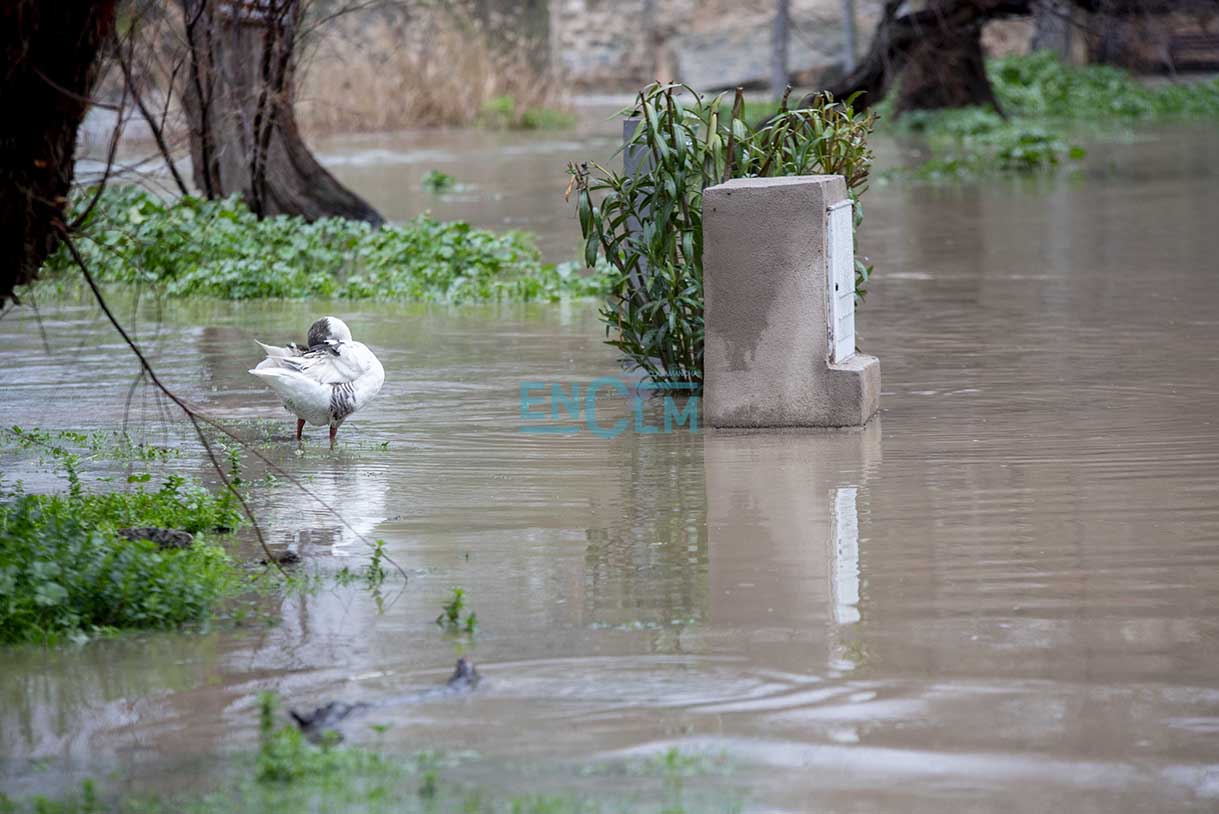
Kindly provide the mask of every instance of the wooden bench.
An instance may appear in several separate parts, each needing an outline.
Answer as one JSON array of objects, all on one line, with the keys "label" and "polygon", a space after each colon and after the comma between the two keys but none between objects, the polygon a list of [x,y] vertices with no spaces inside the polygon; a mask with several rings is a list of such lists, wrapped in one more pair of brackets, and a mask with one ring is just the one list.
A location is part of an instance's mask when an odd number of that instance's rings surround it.
[{"label": "wooden bench", "polygon": [[1191,69],[1219,69],[1219,34],[1205,33],[1173,33],[1170,38],[1168,51],[1172,65],[1176,70]]}]

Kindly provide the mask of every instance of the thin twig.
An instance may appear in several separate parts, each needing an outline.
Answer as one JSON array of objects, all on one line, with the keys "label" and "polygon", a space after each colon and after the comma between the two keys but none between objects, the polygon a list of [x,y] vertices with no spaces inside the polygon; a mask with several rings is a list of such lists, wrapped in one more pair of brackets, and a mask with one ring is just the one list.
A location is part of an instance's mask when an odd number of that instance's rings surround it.
[{"label": "thin twig", "polygon": [[267,544],[251,508],[222,467],[204,433],[196,412],[161,381],[141,350],[114,315],[77,249],[65,224],[57,218],[52,224],[80,269],[99,306],[108,320],[136,357],[150,381],[185,413],[192,424],[212,464],[226,489],[237,499],[254,530],[256,537],[268,560],[286,577],[286,573],[276,559]]},{"label": "thin twig", "polygon": [[120,108],[112,104],[102,102],[94,97],[83,95],[70,90],[64,87],[47,76],[44,72],[37,68],[32,68],[33,72],[41,79],[58,92],[74,100],[96,108],[120,112]]},{"label": "thin twig", "polygon": [[[116,49],[116,55],[125,79],[124,90],[130,89],[133,100],[145,121],[148,125],[161,155],[182,195],[189,195],[189,189],[180,174],[164,136],[163,128],[159,126],[136,87],[129,60],[131,53],[125,58],[120,44]],[[172,78],[171,76],[170,93],[172,93]],[[169,104],[167,96],[166,105],[167,110]],[[75,222],[71,228],[77,227]]]},{"label": "thin twig", "polygon": [[[197,41],[195,28],[203,17],[208,5],[208,0],[197,0],[197,8],[192,16],[188,8],[185,29],[188,47],[190,76],[198,101],[198,136],[201,167],[196,167],[196,179],[202,178],[204,196],[210,199],[217,196],[212,153],[211,113],[210,108],[214,86],[210,78],[205,92],[199,45]],[[211,16],[209,11],[205,27],[209,60],[213,59],[211,51]],[[195,127],[188,114],[188,126]],[[214,67],[209,61],[208,68]]]},{"label": "thin twig", "polygon": [[76,230],[84,223],[99,201],[104,191],[114,165],[119,141],[125,125],[125,120],[123,110],[126,106],[126,101],[130,83],[125,81],[117,114],[108,149],[106,163],[101,177],[96,184],[96,191],[84,210],[69,224],[69,229]]},{"label": "thin twig", "polygon": [[[73,257],[104,314],[137,358],[142,368],[154,386],[184,412],[190,420],[223,484],[238,500],[246,516],[250,519],[259,542],[267,556],[280,572],[285,573],[269,550],[261,531],[248,504],[229,479],[204,434],[201,425],[206,425],[231,439],[274,472],[317,503],[366,545],[373,546],[369,539],[357,530],[337,511],[292,475],[284,470],[227,427],[193,407],[166,386],[160,379],[138,346],[114,316],[63,223],[57,220],[53,226]],[[394,567],[403,578],[408,579],[405,570],[392,558],[383,553],[382,558]]]},{"label": "thin twig", "polygon": [[37,299],[31,288],[29,304],[34,313],[36,322],[46,355],[49,357],[53,356],[48,335],[37,303]]}]

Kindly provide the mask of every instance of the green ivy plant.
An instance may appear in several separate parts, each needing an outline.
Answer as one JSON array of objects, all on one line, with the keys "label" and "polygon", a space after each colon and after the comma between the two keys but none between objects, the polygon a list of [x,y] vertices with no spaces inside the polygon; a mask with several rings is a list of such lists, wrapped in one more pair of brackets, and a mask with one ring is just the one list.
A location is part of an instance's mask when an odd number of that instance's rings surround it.
[{"label": "green ivy plant", "polygon": [[[275,216],[260,220],[238,199],[207,200],[188,195],[166,202],[136,187],[108,187],[86,220],[78,247],[95,277],[104,282],[146,286],[170,297],[214,297],[234,300],[264,298],[327,298],[423,301],[445,303],[554,300],[600,296],[603,283],[601,276],[579,274],[574,264],[559,265],[544,263],[531,235],[517,231],[493,232],[461,222],[441,222],[424,215],[401,224],[387,224],[375,229],[361,222],[328,217],[312,222],[293,216]],[[43,266],[48,285],[80,277],[71,257],[63,246]]]},{"label": "green ivy plant", "polygon": [[[853,110],[853,97],[840,103],[825,93],[806,108],[788,110],[786,96],[775,114],[755,127],[746,122],[743,93],[738,90],[729,109],[722,94],[710,100],[684,84],[651,84],[621,113],[640,119],[623,150],[640,152],[644,159],[635,173],[617,172],[595,163],[568,164],[584,246],[584,262],[594,268],[601,257],[612,267],[607,300],[601,311],[609,343],[620,351],[626,366],[641,369],[655,383],[702,387],[704,330],[702,205],[704,189],[734,178],[818,174],[843,175],[853,204],[857,231],[864,215],[858,201],[866,189],[872,156],[868,141],[874,126],[874,115]],[[858,259],[856,267],[857,295],[862,298],[872,268]]]},{"label": "green ivy plant", "polygon": [[1212,78],[1187,82],[1174,82],[1152,85],[1119,68],[1100,65],[1073,65],[1062,62],[1050,52],[1040,51],[1025,55],[1016,55],[987,61],[987,73],[1001,107],[1010,116],[1098,122],[1193,118],[1213,118],[1219,115],[1219,79]]}]

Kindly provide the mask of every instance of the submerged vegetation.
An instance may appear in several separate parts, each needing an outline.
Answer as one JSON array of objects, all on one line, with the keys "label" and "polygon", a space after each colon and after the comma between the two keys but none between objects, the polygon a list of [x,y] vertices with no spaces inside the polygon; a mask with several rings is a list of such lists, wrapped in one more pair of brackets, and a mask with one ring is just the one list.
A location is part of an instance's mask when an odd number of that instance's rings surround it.
[{"label": "submerged vegetation", "polygon": [[931,158],[914,168],[913,173],[920,178],[954,177],[992,172],[1026,172],[1054,167],[1064,161],[1082,159],[1086,153],[1083,147],[1068,142],[1065,135],[1052,126],[1011,121],[988,109],[969,108],[945,111],[911,113],[902,118],[901,126],[908,131],[922,133],[932,153]]},{"label": "submerged vegetation", "polygon": [[1047,51],[987,61],[987,72],[999,104],[1009,116],[1091,121],[1120,120],[1128,121],[1191,117],[1219,117],[1219,78],[1187,83],[1175,82],[1150,85],[1122,69],[1100,65],[1071,65],[1064,63]]},{"label": "submerged vegetation", "polygon": [[325,775],[332,772],[356,770],[361,767],[371,768],[379,765],[375,756],[357,750],[317,749],[307,743],[299,727],[286,723],[277,726],[278,700],[273,692],[263,692],[258,696],[259,720],[259,748],[256,762],[255,779],[261,783],[287,784],[311,776]]},{"label": "submerged vegetation", "polygon": [[530,106],[522,104],[512,94],[504,94],[488,100],[482,105],[479,122],[485,127],[492,129],[549,130],[569,128],[575,123],[575,116],[567,111],[553,107],[541,106]]},{"label": "submerged vegetation", "polygon": [[[368,562],[363,567],[354,570],[350,567],[345,565],[333,574],[332,578],[335,584],[343,586],[362,583],[369,591],[375,594],[385,581],[388,574],[385,564],[389,561],[385,551],[385,544],[383,540],[377,538],[372,545],[372,551]],[[309,579],[300,580],[305,588],[310,586]]]},{"label": "submerged vegetation", "polygon": [[[1072,139],[1072,132],[1081,124],[1093,129],[1170,119],[1219,118],[1219,79],[1187,83],[1148,84],[1125,71],[1110,66],[1065,64],[1048,51],[989,60],[986,71],[1004,115],[990,109],[974,108],[907,113],[891,126],[898,132],[921,133],[932,156],[910,171],[915,177],[936,179],[978,175],[993,172],[1028,172],[1047,169],[1085,157],[1086,151]],[[880,106],[882,120],[892,105],[887,103]]]},{"label": "submerged vegetation", "polygon": [[[0,430],[0,451],[28,456],[63,476],[67,489],[51,494],[29,494],[20,482],[9,486],[0,480],[0,645],[24,643],[52,645],[126,631],[188,628],[217,619],[238,624],[255,619],[275,623],[259,606],[269,590],[275,593],[313,592],[328,586],[355,586],[372,594],[375,602],[394,565],[382,540],[373,540],[366,564],[354,569],[284,573],[273,568],[270,560],[239,561],[232,556],[233,533],[245,523],[239,500],[229,489],[211,489],[171,472],[154,477],[154,466],[179,458],[180,449],[135,443],[124,433],[52,431],[15,426]],[[248,498],[251,486],[277,484],[273,477],[252,482],[243,478],[236,449],[229,449],[228,481]],[[128,465],[126,476],[98,475],[102,490],[87,490],[81,472],[86,464],[101,464],[106,472],[116,463]]]},{"label": "submerged vegetation", "polygon": [[462,614],[466,609],[465,591],[459,587],[453,589],[451,599],[443,605],[441,613],[436,619],[436,624],[451,632],[463,632],[472,635],[476,632],[478,623],[476,613],[472,610],[467,612],[463,621]]},{"label": "submerged vegetation", "polygon": [[[628,175],[597,164],[570,165],[587,265],[592,266],[603,256],[613,268],[608,299],[601,313],[611,345],[622,353],[624,364],[642,369],[655,382],[701,385],[703,372],[703,317],[702,212],[704,188],[735,178],[819,174],[842,174],[854,206],[855,230],[863,220],[860,198],[866,189],[872,156],[868,141],[873,128],[873,115],[854,111],[850,100],[841,103],[823,95],[808,109],[786,110],[786,101],[775,115],[755,127],[748,124],[740,91],[725,116],[723,95],[710,100],[686,86],[653,84],[640,93],[634,106],[622,113],[639,115],[639,123],[626,148],[641,155],[640,170]],[[872,268],[856,258],[856,295],[862,297]]]},{"label": "submerged vegetation", "polygon": [[0,448],[7,446],[22,450],[36,452],[53,459],[72,457],[74,463],[82,459],[104,459],[114,461],[128,461],[161,462],[180,457],[181,449],[175,446],[163,446],[137,442],[127,432],[94,430],[87,432],[67,430],[52,431],[12,426],[0,431]]},{"label": "submerged vegetation", "polygon": [[205,620],[242,582],[238,568],[221,547],[198,538],[185,549],[162,549],[151,540],[121,538],[116,529],[151,515],[187,519],[189,503],[210,508],[208,494],[171,482],[154,492],[143,491],[97,496],[32,495],[8,492],[0,496],[0,597],[0,643],[32,642],[47,643],[125,629],[170,628]]},{"label": "submerged vegetation", "polygon": [[423,189],[433,194],[438,195],[442,194],[452,189],[455,184],[455,179],[450,175],[440,170],[432,169],[427,172],[422,178],[421,183]]},{"label": "submerged vegetation", "polygon": [[[171,473],[157,489],[146,486],[152,479],[150,473],[130,474],[126,492],[86,493],[78,473],[79,456],[66,447],[42,441],[63,437],[14,427],[7,432],[22,445],[40,444],[59,463],[67,482],[67,494],[43,495],[27,494],[19,488],[0,488],[0,644],[27,642],[50,643],[126,629],[171,628],[207,620],[222,601],[238,592],[246,582],[240,568],[210,536],[230,532],[243,520],[231,493],[218,494]],[[162,546],[150,539],[127,539],[119,530],[134,528],[172,529],[189,533],[194,539],[184,547]]]},{"label": "submerged vegetation", "polygon": [[[496,233],[459,222],[443,223],[422,215],[406,223],[373,228],[362,222],[331,218],[310,223],[299,217],[277,216],[260,220],[237,198],[213,201],[187,196],[168,203],[134,187],[107,188],[86,221],[78,245],[93,274],[102,281],[151,286],[169,296],[205,296],[229,299],[322,297],[327,298],[404,300],[446,303],[549,300],[597,295],[604,287],[600,277],[582,275],[573,263],[562,266],[543,263],[531,237],[519,231]],[[69,253],[62,247],[47,262],[44,272],[53,279],[74,278],[76,270]]]},{"label": "submerged vegetation", "polygon": [[[659,814],[740,811],[740,796],[723,782],[731,769],[723,756],[686,752],[673,748],[654,756],[572,767],[584,780],[587,792],[546,793],[542,790],[507,792],[488,790],[464,777],[477,758],[474,753],[427,750],[405,755],[390,754],[372,746],[343,746],[330,739],[317,746],[307,741],[298,727],[281,721],[277,695],[266,691],[258,696],[258,752],[239,756],[233,763],[233,775],[210,792],[185,792],[170,796],[133,794],[127,787],[120,796],[108,793],[92,780],[84,780],[78,793],[69,793],[55,799],[40,796],[19,802],[0,793],[0,814],[170,814],[229,814],[316,811],[409,812],[461,811],[471,814],[598,814],[602,812],[655,812]],[[612,791],[599,791],[587,782],[600,776],[612,780]],[[541,780],[536,767],[529,767],[524,775],[535,788]],[[629,787],[620,786],[623,776],[632,779]],[[385,725],[372,727],[379,734],[389,729]]]}]

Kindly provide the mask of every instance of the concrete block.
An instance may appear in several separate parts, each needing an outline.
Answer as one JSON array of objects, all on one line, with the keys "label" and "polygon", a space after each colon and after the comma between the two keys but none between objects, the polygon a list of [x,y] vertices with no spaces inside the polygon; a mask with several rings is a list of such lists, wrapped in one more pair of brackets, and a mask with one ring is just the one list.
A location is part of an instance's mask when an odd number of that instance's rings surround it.
[{"label": "concrete block", "polygon": [[[705,315],[705,345],[703,410],[708,427],[844,427],[864,425],[879,407],[880,369],[876,358],[843,351],[844,342],[834,357],[834,331],[853,330],[853,320],[835,319],[835,306],[834,270],[853,260],[851,241],[831,238],[831,223],[848,199],[841,175],[738,179],[704,190],[703,214]],[[839,295],[845,277],[839,271]],[[853,271],[849,278],[853,296]]]}]

